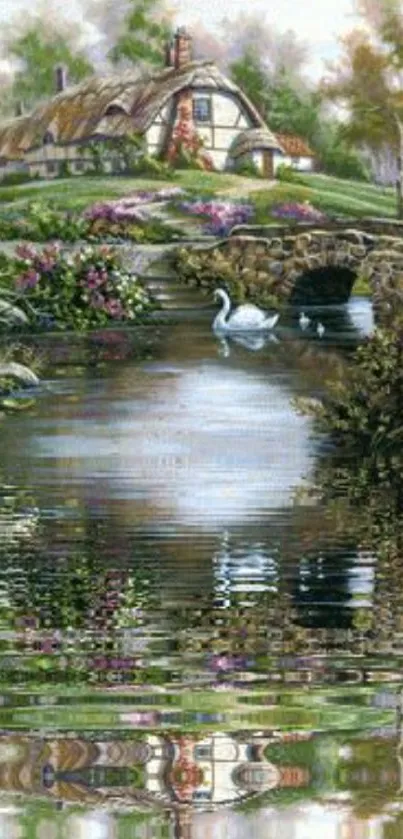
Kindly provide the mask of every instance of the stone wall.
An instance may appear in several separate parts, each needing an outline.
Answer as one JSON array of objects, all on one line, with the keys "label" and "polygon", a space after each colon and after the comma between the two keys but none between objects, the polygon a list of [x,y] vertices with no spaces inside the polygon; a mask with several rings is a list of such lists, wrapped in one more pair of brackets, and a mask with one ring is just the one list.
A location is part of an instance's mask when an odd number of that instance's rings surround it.
[{"label": "stone wall", "polygon": [[[342,304],[348,300],[357,276],[365,276],[371,288],[376,309],[386,312],[403,303],[403,236],[383,232],[378,234],[365,229],[343,228],[336,226],[330,229],[307,228],[291,231],[287,228],[276,227],[235,229],[229,238],[205,249],[182,255],[177,266],[180,275],[187,281],[211,288],[225,282],[239,299],[246,297],[262,303],[329,304]],[[397,222],[387,222],[386,229],[403,230]],[[372,230],[376,230],[376,220],[372,221]]]}]

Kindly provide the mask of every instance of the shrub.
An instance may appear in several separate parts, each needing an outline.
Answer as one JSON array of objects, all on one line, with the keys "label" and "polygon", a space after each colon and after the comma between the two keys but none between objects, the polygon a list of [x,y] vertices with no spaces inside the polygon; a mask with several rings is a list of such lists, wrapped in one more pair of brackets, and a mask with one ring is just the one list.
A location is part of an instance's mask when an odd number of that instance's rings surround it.
[{"label": "shrub", "polygon": [[27,171],[19,171],[7,173],[3,176],[0,181],[0,186],[16,186],[22,184],[28,183],[35,180],[39,180],[39,175],[37,174],[33,176]]},{"label": "shrub", "polygon": [[136,242],[168,242],[177,238],[176,232],[159,220],[152,217],[146,209],[141,209],[140,205],[164,198],[169,198],[182,192],[178,187],[153,193],[139,192],[130,198],[117,201],[112,201],[95,204],[82,214],[57,209],[50,203],[34,202],[29,205],[25,217],[13,210],[7,210],[0,215],[0,239],[4,240],[17,238],[41,242],[56,240],[73,243],[81,240],[96,241],[106,238],[111,239],[129,239]]},{"label": "shrub", "polygon": [[211,158],[204,150],[204,141],[194,130],[190,122],[185,116],[181,116],[177,125],[174,131],[167,155],[168,162],[176,169],[197,169],[211,171],[215,169]]},{"label": "shrub", "polygon": [[131,167],[130,174],[137,176],[145,176],[160,179],[168,180],[174,178],[174,170],[168,163],[148,155],[141,155]]},{"label": "shrub", "polygon": [[19,306],[30,313],[36,326],[60,329],[87,329],[105,325],[110,321],[133,321],[150,306],[150,300],[137,279],[124,270],[119,256],[114,250],[106,246],[96,247],[88,246],[73,255],[63,253],[58,245],[52,244],[38,251],[31,246],[21,245],[16,250],[15,258],[9,261],[8,274],[13,282]]},{"label": "shrub", "polygon": [[236,174],[244,176],[258,178],[263,178],[262,173],[252,159],[240,159],[235,165],[233,170]]},{"label": "shrub", "polygon": [[346,179],[352,179],[364,181],[370,181],[370,176],[369,171],[360,156],[343,142],[339,140],[324,146],[320,151],[319,157],[322,170],[327,174]]},{"label": "shrub", "polygon": [[392,329],[377,329],[372,336],[366,339],[353,356],[352,360],[336,381],[328,385],[328,392],[323,402],[301,400],[297,403],[302,411],[311,415],[315,418],[320,430],[331,434],[335,439],[356,451],[358,450],[367,455],[390,454],[401,451],[403,440],[402,408],[403,402],[403,327],[396,322]]},{"label": "shrub", "polygon": [[304,184],[304,180],[301,176],[292,166],[282,163],[277,168],[275,172],[275,176],[279,181],[284,182],[291,183]]}]

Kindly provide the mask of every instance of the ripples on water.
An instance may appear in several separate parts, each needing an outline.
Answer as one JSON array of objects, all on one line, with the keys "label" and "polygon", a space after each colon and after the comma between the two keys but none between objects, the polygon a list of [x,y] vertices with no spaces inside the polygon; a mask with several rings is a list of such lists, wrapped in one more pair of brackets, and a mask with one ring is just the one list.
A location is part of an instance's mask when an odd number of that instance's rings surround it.
[{"label": "ripples on water", "polygon": [[297,414],[290,401],[297,395],[320,394],[334,352],[350,352],[359,332],[372,330],[372,313],[365,301],[353,301],[348,310],[310,312],[326,325],[325,338],[299,334],[291,319],[265,347],[230,341],[220,344],[203,321],[152,327],[137,335],[109,332],[81,341],[43,339],[50,359],[47,387],[34,409],[3,423],[0,596],[1,690],[0,711],[0,835],[47,837],[199,837],[278,839],[314,838],[325,829],[329,839],[392,839],[402,833],[399,792],[403,779],[399,756],[402,613],[398,535],[389,524],[373,533],[366,518],[341,492],[327,505],[308,491],[319,462],[326,457],[326,442],[315,437],[310,421]]}]

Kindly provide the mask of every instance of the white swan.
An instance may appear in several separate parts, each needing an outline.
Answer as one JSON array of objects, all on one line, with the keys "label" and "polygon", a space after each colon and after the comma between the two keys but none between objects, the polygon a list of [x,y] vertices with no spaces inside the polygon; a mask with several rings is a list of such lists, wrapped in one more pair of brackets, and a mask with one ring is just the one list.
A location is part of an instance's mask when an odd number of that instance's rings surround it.
[{"label": "white swan", "polygon": [[310,318],[306,316],[304,312],[301,312],[299,319],[299,323],[302,330],[304,330],[309,326],[310,322]]},{"label": "white swan", "polygon": [[231,301],[226,291],[222,289],[215,289],[213,298],[222,300],[222,307],[216,316],[213,322],[213,330],[219,332],[233,332],[246,331],[250,332],[258,330],[268,330],[273,329],[281,316],[277,313],[272,316],[267,316],[267,314],[253,304],[244,304],[240,306],[228,317],[231,307]]},{"label": "white swan", "polygon": [[317,327],[317,333],[320,338],[323,337],[324,333],[325,333],[325,329],[324,325],[320,322],[318,322]]}]

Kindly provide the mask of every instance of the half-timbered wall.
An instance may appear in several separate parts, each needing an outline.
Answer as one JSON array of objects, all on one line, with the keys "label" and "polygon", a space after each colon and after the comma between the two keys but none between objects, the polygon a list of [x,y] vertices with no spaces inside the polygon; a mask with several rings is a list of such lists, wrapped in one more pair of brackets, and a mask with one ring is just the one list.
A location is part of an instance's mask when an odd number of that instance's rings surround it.
[{"label": "half-timbered wall", "polygon": [[283,164],[284,165],[290,166],[299,171],[313,171],[314,167],[314,158],[306,156],[296,157],[292,157],[288,155],[281,154],[280,152],[275,151],[273,159],[274,171],[276,171],[279,165]]}]

